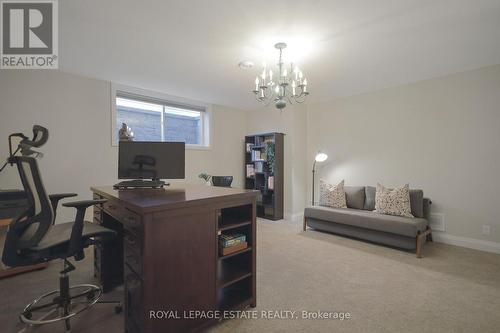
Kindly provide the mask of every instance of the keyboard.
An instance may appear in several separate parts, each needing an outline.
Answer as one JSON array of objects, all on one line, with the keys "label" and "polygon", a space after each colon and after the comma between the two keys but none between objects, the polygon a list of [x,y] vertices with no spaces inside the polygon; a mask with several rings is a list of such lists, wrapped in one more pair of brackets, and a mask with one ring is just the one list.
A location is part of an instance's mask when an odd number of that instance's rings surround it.
[{"label": "keyboard", "polygon": [[114,189],[118,189],[137,188],[159,188],[164,187],[165,183],[164,181],[156,180],[126,180],[128,181],[123,181],[118,183],[113,186]]}]

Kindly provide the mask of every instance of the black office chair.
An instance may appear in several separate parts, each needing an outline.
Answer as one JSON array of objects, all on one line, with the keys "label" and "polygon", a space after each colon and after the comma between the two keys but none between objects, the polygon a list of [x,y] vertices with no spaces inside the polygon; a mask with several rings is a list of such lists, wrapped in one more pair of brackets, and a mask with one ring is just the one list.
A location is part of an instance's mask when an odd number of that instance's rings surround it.
[{"label": "black office chair", "polygon": [[[64,320],[66,331],[70,330],[70,318],[99,302],[102,290],[99,286],[88,284],[75,285],[70,287],[68,273],[76,269],[68,259],[73,257],[76,262],[84,259],[84,248],[108,240],[115,236],[115,232],[99,225],[84,221],[85,210],[92,205],[103,203],[107,200],[89,200],[65,203],[64,206],[77,208],[75,221],[61,224],[55,224],[55,214],[59,200],[77,195],[72,193],[52,195],[48,196],[43,185],[36,159],[31,156],[16,156],[10,155],[9,162],[17,165],[21,180],[28,199],[28,207],[10,224],[6,236],[2,259],[5,264],[12,267],[31,265],[61,259],[63,264],[59,280],[59,289],[45,294],[28,304],[20,316],[21,321],[29,325],[40,325]],[[38,154],[30,149],[40,146],[36,138],[41,136],[37,133],[32,141],[24,139],[20,150],[25,155]],[[118,304],[114,311],[121,312],[121,302],[102,302]],[[33,313],[45,312],[40,318],[34,319]],[[41,130],[34,128],[34,132]]]},{"label": "black office chair", "polygon": [[230,187],[232,183],[233,179],[233,176],[212,176],[212,178],[211,178],[213,186],[222,187]]}]

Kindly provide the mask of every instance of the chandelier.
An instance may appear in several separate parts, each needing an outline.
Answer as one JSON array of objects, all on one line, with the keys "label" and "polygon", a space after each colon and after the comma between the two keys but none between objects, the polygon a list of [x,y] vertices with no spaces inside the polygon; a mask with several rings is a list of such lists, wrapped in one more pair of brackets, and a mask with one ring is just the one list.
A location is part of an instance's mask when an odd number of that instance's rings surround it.
[{"label": "chandelier", "polygon": [[[290,64],[290,73],[285,67],[282,58],[283,49],[287,47],[286,43],[279,43],[275,44],[275,48],[279,50],[279,61],[275,72],[271,69],[267,70],[265,63],[261,75],[257,76],[255,82],[255,88],[253,91],[257,100],[268,106],[272,101],[277,109],[284,109],[288,103],[292,104],[297,103],[303,103],[309,94],[307,90],[307,80],[297,66]],[[274,73],[277,75],[273,77]]]}]

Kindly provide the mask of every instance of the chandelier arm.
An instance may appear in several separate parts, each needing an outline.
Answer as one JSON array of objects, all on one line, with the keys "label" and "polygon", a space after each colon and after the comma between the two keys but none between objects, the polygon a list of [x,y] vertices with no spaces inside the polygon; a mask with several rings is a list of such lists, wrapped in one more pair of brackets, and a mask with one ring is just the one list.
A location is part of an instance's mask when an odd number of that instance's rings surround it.
[{"label": "chandelier arm", "polygon": [[295,100],[299,103],[301,103],[305,102],[307,95],[302,95],[297,97],[300,97]]}]

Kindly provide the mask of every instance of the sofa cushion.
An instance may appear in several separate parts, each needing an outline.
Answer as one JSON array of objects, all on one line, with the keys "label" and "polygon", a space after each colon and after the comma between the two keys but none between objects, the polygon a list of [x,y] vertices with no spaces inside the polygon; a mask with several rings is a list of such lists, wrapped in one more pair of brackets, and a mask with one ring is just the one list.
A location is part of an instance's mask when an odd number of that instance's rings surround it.
[{"label": "sofa cushion", "polygon": [[375,210],[375,202],[376,188],[372,186],[366,186],[365,189],[365,198],[364,209],[367,210],[371,211]]},{"label": "sofa cushion", "polygon": [[391,189],[385,187],[379,183],[377,183],[376,191],[375,204],[375,211],[382,214],[393,215],[413,218],[414,217],[411,213],[410,197],[409,188],[409,184]]},{"label": "sofa cushion", "polygon": [[[411,212],[413,216],[418,217],[425,217],[423,207],[423,190],[419,189],[410,189],[410,196]],[[363,209],[371,211],[375,210],[375,198],[376,188],[372,186],[365,186],[365,198],[364,205]],[[348,205],[349,208],[349,202]]]},{"label": "sofa cushion", "polygon": [[347,207],[350,208],[359,209],[363,209],[365,202],[365,187],[363,186],[344,186],[344,191],[345,191]]},{"label": "sofa cushion", "polygon": [[422,218],[409,218],[398,216],[379,214],[374,212],[349,208],[345,209],[340,209],[316,206],[305,208],[304,216],[307,218],[313,218],[319,220],[327,221],[349,225],[363,228],[376,230],[396,234],[411,237],[415,237],[419,231],[424,232],[427,226],[427,220]]},{"label": "sofa cushion", "polygon": [[335,185],[330,184],[321,179],[320,182],[320,205],[335,208],[347,208],[346,201],[346,196],[344,190],[344,179],[339,184]]},{"label": "sofa cushion", "polygon": [[424,216],[423,203],[423,190],[417,189],[410,189],[410,196],[411,212],[413,216],[422,218],[426,216]]}]

